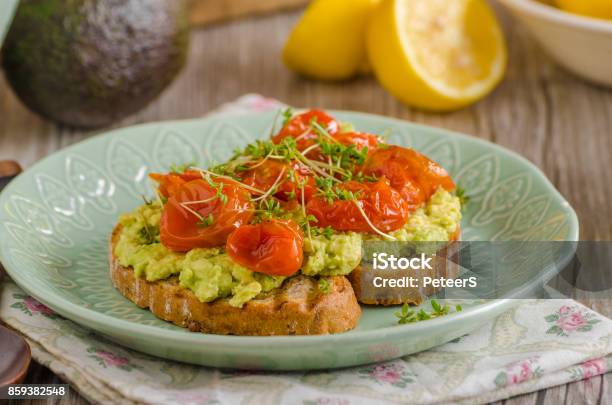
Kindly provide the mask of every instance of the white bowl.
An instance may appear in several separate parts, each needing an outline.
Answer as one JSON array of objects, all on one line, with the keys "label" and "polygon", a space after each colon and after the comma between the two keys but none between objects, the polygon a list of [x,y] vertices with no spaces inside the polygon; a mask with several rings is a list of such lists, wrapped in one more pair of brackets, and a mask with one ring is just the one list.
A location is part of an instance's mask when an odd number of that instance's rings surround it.
[{"label": "white bowl", "polygon": [[538,2],[534,0],[499,0],[499,2],[506,6],[514,16],[524,24],[543,47],[558,63],[579,76],[597,83],[612,87],[612,21],[596,19],[572,14]]}]

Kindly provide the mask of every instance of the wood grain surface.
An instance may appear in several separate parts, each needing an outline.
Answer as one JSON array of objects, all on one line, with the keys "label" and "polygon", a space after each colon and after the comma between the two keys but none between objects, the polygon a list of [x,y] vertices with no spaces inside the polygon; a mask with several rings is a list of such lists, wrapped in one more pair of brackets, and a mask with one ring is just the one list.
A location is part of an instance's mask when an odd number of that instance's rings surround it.
[{"label": "wood grain surface", "polygon": [[191,0],[191,21],[193,25],[204,25],[242,17],[247,15],[260,14],[293,8],[306,4],[309,0],[206,0]]},{"label": "wood grain surface", "polygon": [[[284,40],[299,14],[295,12],[264,17],[247,19],[194,31],[190,58],[186,70],[162,97],[142,112],[116,125],[121,126],[156,120],[186,118],[201,116],[222,103],[230,101],[247,92],[256,92],[279,99],[296,106],[314,106],[362,111],[386,115],[459,131],[490,140],[521,154],[541,168],[576,210],[580,219],[582,240],[612,240],[612,184],[609,173],[612,150],[612,91],[583,82],[553,64],[522,28],[503,17],[510,53],[509,69],[505,80],[491,96],[471,107],[451,114],[430,114],[406,108],[390,97],[370,76],[339,84],[323,83],[305,80],[286,70],[280,62],[280,53]],[[91,136],[91,133],[56,126],[30,113],[17,101],[4,80],[0,78],[0,159],[16,159],[25,167],[58,149]],[[503,404],[577,404],[612,403],[612,373],[507,400]],[[59,383],[59,378],[42,366],[34,365],[26,379],[28,383]],[[586,303],[606,316],[612,316],[612,306],[609,301],[600,300]],[[81,403],[83,398],[72,394],[56,403],[65,404]]]}]

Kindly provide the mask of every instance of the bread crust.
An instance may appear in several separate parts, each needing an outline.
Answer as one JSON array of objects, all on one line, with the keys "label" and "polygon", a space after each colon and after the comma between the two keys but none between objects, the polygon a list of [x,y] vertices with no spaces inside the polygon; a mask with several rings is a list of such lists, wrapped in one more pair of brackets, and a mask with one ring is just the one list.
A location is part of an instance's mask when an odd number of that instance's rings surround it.
[{"label": "bread crust", "polygon": [[120,293],[140,307],[147,308],[157,317],[195,332],[228,335],[245,335],[260,336],[283,335],[307,335],[330,334],[344,332],[352,329],[356,326],[361,315],[361,310],[350,282],[343,276],[327,277],[329,284],[329,292],[325,293],[320,290],[316,279],[301,275],[287,279],[282,286],[269,292],[261,294],[249,301],[241,309],[231,306],[228,299],[220,299],[204,304],[188,289],[180,287],[176,276],[163,280],[152,282],[136,277],[132,268],[122,267],[114,253],[114,247],[117,241],[121,227],[117,226],[114,230],[110,240],[109,259],[111,280]]},{"label": "bread crust", "polygon": [[[428,297],[438,292],[442,288],[435,288],[431,285],[424,288],[414,287],[389,288],[381,289],[371,287],[364,289],[363,287],[367,282],[371,282],[372,274],[366,275],[360,264],[348,277],[354,289],[358,302],[368,305],[376,305],[389,306],[405,304],[415,305],[419,305],[425,301]],[[434,261],[432,270],[422,270],[419,276],[456,278],[458,274],[458,269],[456,265],[445,260],[438,262]],[[451,243],[460,239],[461,231],[460,225],[451,237],[447,245],[443,250],[448,249]],[[447,252],[438,253],[440,257],[444,258]]]}]

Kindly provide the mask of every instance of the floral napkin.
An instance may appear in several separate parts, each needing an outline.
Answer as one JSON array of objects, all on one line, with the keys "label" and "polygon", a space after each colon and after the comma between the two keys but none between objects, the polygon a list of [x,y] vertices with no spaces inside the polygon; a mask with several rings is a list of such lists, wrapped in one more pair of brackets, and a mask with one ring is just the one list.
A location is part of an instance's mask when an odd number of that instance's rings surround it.
[{"label": "floral napkin", "polygon": [[[542,300],[525,300],[508,312],[471,333],[439,347],[389,362],[339,370],[303,372],[266,372],[212,369],[164,360],[123,348],[62,317],[27,295],[8,278],[0,286],[0,320],[24,335],[30,344],[34,358],[64,378],[86,398],[98,402],[204,404],[242,403],[246,404],[279,403],[308,405],[319,404],[331,405],[404,403],[419,404],[446,403],[485,403],[606,373],[612,365],[612,321],[570,299]],[[220,109],[217,113],[236,113],[277,108],[281,103],[256,95],[247,95]]]}]

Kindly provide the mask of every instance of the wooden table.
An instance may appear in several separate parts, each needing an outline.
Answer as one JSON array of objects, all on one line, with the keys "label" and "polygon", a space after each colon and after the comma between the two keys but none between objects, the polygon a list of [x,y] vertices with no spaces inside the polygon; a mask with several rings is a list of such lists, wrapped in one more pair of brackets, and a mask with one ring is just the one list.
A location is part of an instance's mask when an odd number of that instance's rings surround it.
[{"label": "wooden table", "polygon": [[[258,92],[296,106],[312,106],[363,111],[391,116],[463,132],[498,143],[523,155],[542,169],[576,210],[580,219],[582,240],[612,240],[612,182],[610,176],[612,149],[612,91],[596,87],[575,78],[553,64],[524,31],[504,17],[510,53],[510,62],[506,79],[495,92],[483,101],[467,109],[449,114],[430,114],[406,108],[392,98],[371,77],[363,77],[346,83],[332,84],[304,80],[287,71],[280,62],[280,52],[284,39],[299,14],[291,13],[244,20],[198,30],[193,33],[190,59],[186,70],[162,97],[142,112],[116,125],[121,126],[156,120],[187,118],[201,116],[222,103],[230,101],[247,92]],[[86,138],[93,133],[56,126],[27,111],[16,99],[4,80],[0,77],[0,158],[16,158],[25,168],[49,153]],[[503,401],[507,404],[543,404],[612,403],[612,373],[586,380]],[[27,378],[26,383],[55,383],[61,380],[41,365],[33,365]],[[585,302],[607,316],[612,316],[612,305],[601,302]],[[84,402],[76,393],[58,402],[62,404]]]}]

